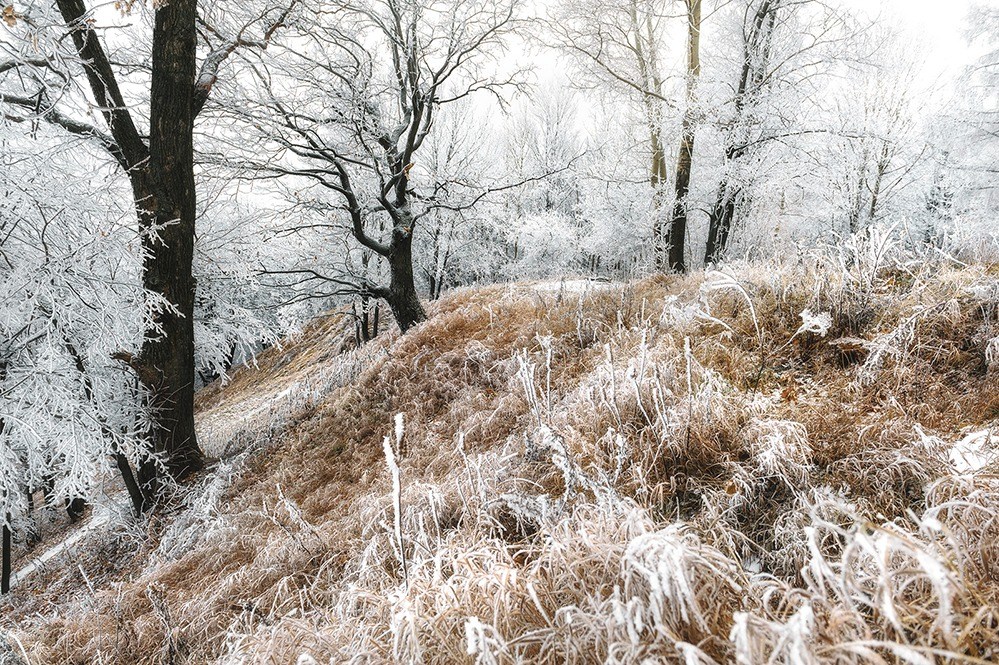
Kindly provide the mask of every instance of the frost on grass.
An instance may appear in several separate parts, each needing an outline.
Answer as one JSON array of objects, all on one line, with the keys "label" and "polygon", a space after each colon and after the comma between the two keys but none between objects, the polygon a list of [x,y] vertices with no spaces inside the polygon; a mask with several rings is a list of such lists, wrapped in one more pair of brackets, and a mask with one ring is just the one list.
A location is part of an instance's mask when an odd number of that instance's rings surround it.
[{"label": "frost on grass", "polygon": [[[188,649],[190,662],[411,663],[883,663],[990,662],[998,658],[999,486],[994,476],[996,370],[984,360],[996,322],[972,288],[984,275],[929,264],[900,283],[890,252],[856,246],[849,262],[820,261],[797,268],[745,265],[668,284],[656,279],[559,300],[528,286],[464,292],[442,300],[432,320],[372,358],[365,371],[313,401],[314,415],[284,426],[265,463],[234,469],[232,482],[205,485],[202,497],[163,536],[157,563],[132,582],[135,595],[155,581],[166,590],[159,607],[171,618],[170,630],[148,605],[97,598],[98,614],[128,613],[142,632],[131,643],[157,653],[167,633]],[[76,652],[108,662],[127,662],[84,617],[59,625]],[[26,624],[19,634],[38,661],[61,649]],[[866,342],[856,347],[833,343],[849,336]]]}]

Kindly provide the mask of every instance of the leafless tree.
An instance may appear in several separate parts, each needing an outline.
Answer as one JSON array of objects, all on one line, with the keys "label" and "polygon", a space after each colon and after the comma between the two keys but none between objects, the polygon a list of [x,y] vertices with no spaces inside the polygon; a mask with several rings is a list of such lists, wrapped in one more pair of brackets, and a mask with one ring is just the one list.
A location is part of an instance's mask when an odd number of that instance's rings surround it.
[{"label": "leafless tree", "polygon": [[321,282],[332,287],[329,293],[385,299],[403,332],[427,317],[416,288],[412,240],[420,224],[436,210],[468,210],[486,194],[462,182],[422,182],[419,157],[442,107],[481,92],[502,95],[504,88],[517,84],[517,71],[505,76],[496,74],[494,58],[503,50],[507,36],[518,27],[518,0],[359,0],[355,2],[302,3],[289,21],[288,29],[252,65],[258,89],[245,95],[255,100],[248,105],[236,98],[230,110],[262,133],[255,155],[245,155],[241,165],[255,177],[278,177],[293,187],[300,202],[306,195],[318,204],[324,200],[316,191],[333,195],[327,227],[344,227],[354,242],[388,268],[388,284],[379,283],[344,264],[332,272],[313,267],[276,271],[301,282]]},{"label": "leafless tree", "polygon": [[[652,233],[655,269],[682,272],[686,270],[685,242],[688,219],[687,204],[696,128],[695,100],[700,67],[702,0],[590,0],[586,2],[568,2],[546,23],[557,45],[571,54],[601,86],[610,86],[639,103],[648,132],[649,175],[654,213]],[[683,24],[685,61],[683,73],[671,75],[664,69],[663,58],[668,46],[670,24],[678,20]],[[672,166],[667,141],[666,118],[671,111],[681,117],[675,161]],[[670,85],[670,78],[682,80],[681,92]]]}]

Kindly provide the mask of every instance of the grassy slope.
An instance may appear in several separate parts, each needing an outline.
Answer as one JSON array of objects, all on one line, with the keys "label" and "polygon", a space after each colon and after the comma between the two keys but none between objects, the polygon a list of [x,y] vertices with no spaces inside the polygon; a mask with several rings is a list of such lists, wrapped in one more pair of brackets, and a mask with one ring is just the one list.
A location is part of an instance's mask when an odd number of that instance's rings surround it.
[{"label": "grassy slope", "polygon": [[[197,498],[152,522],[147,533],[107,535],[82,554],[93,595],[74,570],[54,570],[14,596],[8,614],[35,663],[293,662],[307,652],[319,662],[642,662],[645,658],[705,662],[933,661],[944,651],[987,661],[997,657],[999,609],[999,482],[989,466],[973,475],[955,476],[945,441],[999,422],[999,359],[989,364],[988,343],[999,335],[996,269],[917,265],[876,270],[860,261],[848,270],[773,265],[735,268],[734,279],[720,275],[658,278],[579,293],[558,288],[492,287],[456,292],[434,306],[432,319],[400,340],[387,335],[361,350],[344,351],[342,325],[332,319],[315,323],[296,343],[264,353],[257,366],[199,395],[204,443],[227,460],[199,485]],[[395,447],[401,470],[401,541],[393,526],[394,503],[383,443],[401,413],[406,431]],[[804,310],[831,312],[832,327],[825,336],[800,330]]]}]

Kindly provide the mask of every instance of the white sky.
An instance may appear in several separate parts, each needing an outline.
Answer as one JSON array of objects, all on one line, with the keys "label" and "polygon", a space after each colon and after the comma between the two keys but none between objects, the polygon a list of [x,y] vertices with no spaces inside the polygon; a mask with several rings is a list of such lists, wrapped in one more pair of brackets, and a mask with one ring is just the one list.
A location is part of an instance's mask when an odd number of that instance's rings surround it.
[{"label": "white sky", "polygon": [[840,0],[843,4],[875,16],[879,16],[925,42],[928,50],[927,77],[946,76],[971,61],[972,55],[968,47],[964,33],[967,27],[966,19],[968,11],[973,4],[987,4],[998,0]]}]

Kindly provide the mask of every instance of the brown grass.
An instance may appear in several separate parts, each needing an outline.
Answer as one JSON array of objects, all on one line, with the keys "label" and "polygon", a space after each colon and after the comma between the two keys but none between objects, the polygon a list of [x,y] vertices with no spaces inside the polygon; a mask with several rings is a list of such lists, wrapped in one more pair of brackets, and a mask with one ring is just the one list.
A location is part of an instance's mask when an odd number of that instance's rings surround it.
[{"label": "brown grass", "polygon": [[[960,477],[948,460],[946,441],[999,420],[999,364],[986,358],[987,344],[999,334],[988,269],[899,264],[838,270],[818,262],[799,266],[739,266],[731,274],[652,279],[578,292],[522,284],[457,291],[433,306],[431,319],[402,338],[388,334],[359,350],[350,350],[342,320],[325,318],[222,385],[199,394],[200,420],[222,462],[185,501],[155,518],[146,533],[105,534],[90,546],[114,564],[104,575],[96,558],[78,562],[91,578],[92,595],[74,566],[51,570],[11,597],[4,618],[36,663],[294,662],[305,653],[319,662],[536,663],[747,662],[987,661],[997,656],[997,479],[987,471]],[[401,412],[406,433],[394,447],[401,466],[401,534],[392,527],[395,509],[382,441]],[[799,331],[803,309],[833,314],[826,336]],[[869,346],[849,353],[829,342],[840,336],[862,338]]]}]

